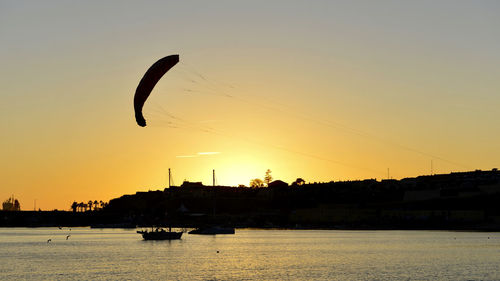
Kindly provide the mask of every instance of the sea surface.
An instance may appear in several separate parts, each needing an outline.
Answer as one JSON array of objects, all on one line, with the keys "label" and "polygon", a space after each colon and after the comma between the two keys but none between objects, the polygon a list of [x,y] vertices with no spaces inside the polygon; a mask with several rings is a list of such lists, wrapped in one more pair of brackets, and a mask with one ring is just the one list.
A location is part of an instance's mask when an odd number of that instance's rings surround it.
[{"label": "sea surface", "polygon": [[0,228],[0,280],[500,280],[500,233],[432,231],[347,231],[325,230],[269,230],[237,229],[235,235],[202,236],[184,233],[181,240],[169,241],[144,241],[136,230],[114,229],[65,228]]}]

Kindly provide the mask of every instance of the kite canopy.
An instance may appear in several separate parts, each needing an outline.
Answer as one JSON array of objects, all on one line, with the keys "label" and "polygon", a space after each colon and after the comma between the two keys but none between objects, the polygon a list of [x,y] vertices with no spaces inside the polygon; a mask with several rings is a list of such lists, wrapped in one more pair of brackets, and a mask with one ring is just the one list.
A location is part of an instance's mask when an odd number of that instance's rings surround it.
[{"label": "kite canopy", "polygon": [[142,113],[142,109],[145,102],[148,98],[151,92],[157,83],[167,71],[168,71],[179,62],[179,55],[171,55],[163,58],[154,63],[146,72],[139,83],[136,90],[134,98],[134,107],[136,120],[138,125],[142,127],[146,127],[146,121]]}]

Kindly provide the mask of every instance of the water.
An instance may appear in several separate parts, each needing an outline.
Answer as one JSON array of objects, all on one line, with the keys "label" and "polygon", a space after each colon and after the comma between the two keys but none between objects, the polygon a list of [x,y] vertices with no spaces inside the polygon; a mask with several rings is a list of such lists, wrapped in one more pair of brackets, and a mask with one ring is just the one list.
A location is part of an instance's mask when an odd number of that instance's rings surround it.
[{"label": "water", "polygon": [[[169,241],[144,241],[134,230],[75,228],[0,228],[0,280],[500,280],[500,233],[428,231],[344,231],[322,230],[261,230],[237,229],[235,235],[205,236],[184,234],[181,240]],[[72,235],[66,240],[68,234]]]}]

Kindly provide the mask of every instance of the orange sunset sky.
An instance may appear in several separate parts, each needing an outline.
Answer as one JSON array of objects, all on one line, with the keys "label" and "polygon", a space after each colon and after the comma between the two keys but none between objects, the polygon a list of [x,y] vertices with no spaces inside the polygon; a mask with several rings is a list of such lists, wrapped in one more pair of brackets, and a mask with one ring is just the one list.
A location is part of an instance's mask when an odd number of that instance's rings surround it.
[{"label": "orange sunset sky", "polygon": [[[12,195],[20,200],[22,210],[34,209],[34,200],[41,210],[68,209],[73,201],[108,200],[125,194],[166,188],[169,167],[176,185],[186,180],[212,184],[212,169],[216,169],[217,185],[247,185],[251,179],[264,176],[266,170],[271,168],[273,177],[290,183],[300,176],[309,182],[366,179],[403,178],[432,173],[445,173],[499,167],[500,132],[498,128],[500,97],[500,3],[496,1],[146,1],[50,1],[0,1],[0,8],[0,201]],[[149,126],[142,128],[135,123],[132,100],[137,84],[148,67],[158,59],[171,54],[180,54],[180,63],[170,70],[156,86],[143,109]]]}]

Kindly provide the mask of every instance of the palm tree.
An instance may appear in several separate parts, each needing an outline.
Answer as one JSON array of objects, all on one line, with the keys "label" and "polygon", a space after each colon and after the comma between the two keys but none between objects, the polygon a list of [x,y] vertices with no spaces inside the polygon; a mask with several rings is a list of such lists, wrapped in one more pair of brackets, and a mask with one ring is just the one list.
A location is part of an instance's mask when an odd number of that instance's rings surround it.
[{"label": "palm tree", "polygon": [[75,201],[74,201],[71,206],[71,208],[75,214],[76,210],[77,212],[78,203]]},{"label": "palm tree", "polygon": [[98,209],[98,208],[99,204],[98,206],[99,202],[96,200],[95,199],[93,203],[94,209],[94,210]]},{"label": "palm tree", "polygon": [[89,211],[93,211],[92,210],[93,201],[91,200],[89,200],[87,204],[88,204],[89,208]]}]

